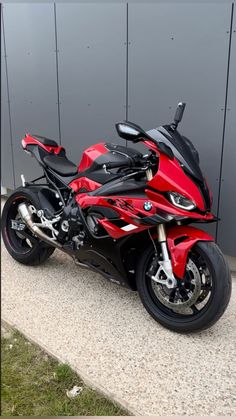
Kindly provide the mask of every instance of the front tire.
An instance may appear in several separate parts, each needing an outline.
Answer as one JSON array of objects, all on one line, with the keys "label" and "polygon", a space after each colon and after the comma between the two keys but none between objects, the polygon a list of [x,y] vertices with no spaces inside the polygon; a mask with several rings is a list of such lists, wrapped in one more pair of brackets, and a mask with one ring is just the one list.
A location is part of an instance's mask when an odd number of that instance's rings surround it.
[{"label": "front tire", "polygon": [[[217,245],[213,242],[198,242],[191,250],[189,257],[189,263],[195,270],[198,269],[198,278],[201,278],[200,283],[201,289],[195,302],[191,307],[190,302],[188,309],[185,313],[179,309],[180,305],[175,309],[172,300],[166,292],[166,300],[163,296],[163,288],[168,288],[160,284],[155,283],[154,285],[162,287],[161,292],[155,292],[152,278],[148,275],[148,271],[154,256],[153,246],[147,248],[138,264],[136,278],[138,291],[143,304],[149,313],[154,319],[167,328],[180,333],[186,333],[197,332],[211,327],[223,314],[226,309],[230,299],[232,284],[231,275],[227,264],[222,253]],[[189,285],[189,295],[193,294],[196,283],[195,279],[192,286],[193,292],[192,292]],[[179,292],[180,301],[183,294]]]},{"label": "front tire", "polygon": [[51,256],[55,249],[56,248],[52,247],[41,241],[33,235],[31,231],[27,230],[27,238],[20,233],[11,228],[11,222],[15,220],[19,221],[18,207],[20,203],[24,202],[33,205],[36,209],[40,209],[40,203],[36,195],[28,188],[20,187],[13,192],[5,203],[2,214],[2,235],[5,246],[10,255],[17,261],[26,265],[33,265],[33,266],[41,264],[47,260]]}]

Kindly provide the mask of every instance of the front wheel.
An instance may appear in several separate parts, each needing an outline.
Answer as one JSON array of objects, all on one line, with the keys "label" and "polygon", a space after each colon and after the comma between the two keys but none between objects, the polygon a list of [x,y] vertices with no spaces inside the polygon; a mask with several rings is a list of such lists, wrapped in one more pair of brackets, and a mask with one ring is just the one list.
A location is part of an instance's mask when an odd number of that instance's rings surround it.
[{"label": "front wheel", "polygon": [[138,265],[136,278],[138,291],[143,304],[152,317],[167,328],[182,333],[189,333],[203,330],[212,326],[223,314],[228,304],[230,299],[232,283],[229,268],[222,253],[218,247],[214,242],[198,242],[190,251],[187,263],[185,276],[183,280],[177,280],[177,287],[173,289],[169,289],[163,284],[158,283],[151,278],[150,271],[154,258],[153,245],[146,249]]}]

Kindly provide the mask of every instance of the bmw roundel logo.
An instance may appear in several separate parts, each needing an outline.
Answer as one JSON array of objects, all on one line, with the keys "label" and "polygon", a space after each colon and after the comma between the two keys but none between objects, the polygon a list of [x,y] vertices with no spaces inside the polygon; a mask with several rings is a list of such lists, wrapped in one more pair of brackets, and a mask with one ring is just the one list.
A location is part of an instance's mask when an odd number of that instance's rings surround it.
[{"label": "bmw roundel logo", "polygon": [[143,206],[146,211],[150,211],[152,208],[152,203],[150,201],[146,201]]}]

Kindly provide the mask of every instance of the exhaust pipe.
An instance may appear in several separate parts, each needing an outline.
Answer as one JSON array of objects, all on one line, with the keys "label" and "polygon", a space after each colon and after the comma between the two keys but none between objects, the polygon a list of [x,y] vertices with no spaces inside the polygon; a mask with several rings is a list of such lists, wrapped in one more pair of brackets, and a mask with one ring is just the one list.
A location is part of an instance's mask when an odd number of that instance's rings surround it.
[{"label": "exhaust pipe", "polygon": [[55,247],[61,250],[64,250],[62,245],[60,243],[56,242],[49,237],[42,231],[40,227],[39,227],[34,223],[32,219],[31,214],[26,204],[23,203],[19,205],[18,210],[20,215],[22,219],[30,230],[34,234],[39,238],[51,246]]}]

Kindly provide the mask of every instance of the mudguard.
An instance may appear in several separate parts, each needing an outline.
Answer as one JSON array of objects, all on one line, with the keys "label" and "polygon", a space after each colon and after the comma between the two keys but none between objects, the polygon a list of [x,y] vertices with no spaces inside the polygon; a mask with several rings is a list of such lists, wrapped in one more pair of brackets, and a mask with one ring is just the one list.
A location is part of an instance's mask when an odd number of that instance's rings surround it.
[{"label": "mudguard", "polygon": [[174,274],[179,278],[183,278],[185,274],[185,270],[188,256],[190,249],[199,241],[214,241],[213,237],[207,233],[197,228],[189,226],[176,226],[170,227],[167,231],[167,241],[168,247],[171,257],[172,265]]}]

